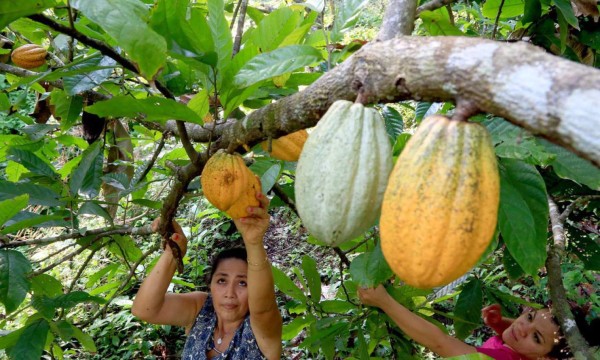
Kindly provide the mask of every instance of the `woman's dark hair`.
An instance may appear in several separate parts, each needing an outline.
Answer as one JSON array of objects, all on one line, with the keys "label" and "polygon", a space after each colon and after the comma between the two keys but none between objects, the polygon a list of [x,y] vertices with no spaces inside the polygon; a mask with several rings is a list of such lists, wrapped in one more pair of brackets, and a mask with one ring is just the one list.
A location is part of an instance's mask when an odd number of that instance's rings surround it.
[{"label": "woman's dark hair", "polygon": [[[586,320],[587,311],[586,311],[581,307],[576,305],[571,307],[571,311],[574,317],[577,326],[581,334],[590,346],[595,346],[600,345],[600,318],[596,317],[590,321]],[[548,356],[557,359],[568,359],[573,357],[573,354],[568,346],[566,338],[562,329],[557,319],[553,317],[554,322],[559,326],[561,333],[557,343],[554,346]]]},{"label": "woman's dark hair", "polygon": [[207,280],[207,284],[210,284],[213,276],[217,268],[221,261],[228,259],[239,259],[245,262],[247,261],[247,253],[245,248],[238,247],[227,249],[220,251],[217,255],[213,257],[211,264],[211,268],[210,275]]}]

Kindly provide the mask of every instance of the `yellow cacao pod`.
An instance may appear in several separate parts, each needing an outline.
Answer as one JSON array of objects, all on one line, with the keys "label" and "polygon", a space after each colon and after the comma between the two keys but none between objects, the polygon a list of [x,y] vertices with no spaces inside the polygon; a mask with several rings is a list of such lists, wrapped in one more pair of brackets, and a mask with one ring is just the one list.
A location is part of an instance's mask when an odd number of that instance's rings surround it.
[{"label": "yellow cacao pod", "polygon": [[425,119],[409,141],[398,159],[390,176],[384,196],[380,221],[380,232],[382,251],[387,262],[400,279],[412,286],[420,288],[430,288],[444,285],[460,277],[475,265],[490,243],[496,228],[499,199],[499,177],[495,153],[487,130],[479,124],[451,120],[442,116],[432,116]]},{"label": "yellow cacao pod", "polygon": [[14,64],[22,68],[27,69],[32,69],[38,67],[42,65],[46,62],[46,58],[47,52],[44,48],[36,44],[26,44],[19,47],[12,51],[11,55],[11,59]]},{"label": "yellow cacao pod", "polygon": [[364,234],[376,221],[379,216],[383,197],[389,175],[392,168],[391,145],[385,127],[384,120],[376,110],[350,101],[340,100],[333,103],[309,136],[304,147],[296,168],[295,194],[297,209],[304,225],[314,237],[331,246],[336,246]]},{"label": "yellow cacao pod", "polygon": [[[302,129],[271,141],[271,149],[270,156],[277,159],[291,162],[298,161],[304,145],[308,137],[308,132],[304,129]],[[268,151],[268,140],[259,143],[264,151]]]},{"label": "yellow cacao pod", "polygon": [[201,175],[201,183],[204,195],[208,201],[220,210],[225,211],[231,207],[245,192],[251,182],[252,173],[246,166],[242,157],[238,154],[229,154],[224,150],[220,150],[207,161]]},{"label": "yellow cacao pod", "polygon": [[259,206],[259,202],[256,198],[256,193],[261,191],[261,185],[256,175],[246,168],[248,172],[248,182],[244,191],[235,203],[229,208],[224,212],[229,216],[234,219],[248,216],[247,209],[249,207],[255,207]]}]

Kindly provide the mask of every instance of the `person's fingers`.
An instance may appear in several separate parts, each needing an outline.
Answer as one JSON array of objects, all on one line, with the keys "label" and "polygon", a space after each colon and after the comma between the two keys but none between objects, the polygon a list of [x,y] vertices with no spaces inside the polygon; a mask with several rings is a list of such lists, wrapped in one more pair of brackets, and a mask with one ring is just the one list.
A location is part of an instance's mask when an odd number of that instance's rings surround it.
[{"label": "person's fingers", "polygon": [[259,201],[259,206],[264,209],[267,209],[269,205],[269,198],[266,196],[261,192],[257,192],[256,195],[256,197]]},{"label": "person's fingers", "polygon": [[151,227],[152,231],[155,232],[157,231],[160,225],[161,218],[159,217],[152,222]]},{"label": "person's fingers", "polygon": [[180,225],[179,225],[177,221],[173,220],[172,222],[173,230],[178,233],[183,234],[183,231]]}]

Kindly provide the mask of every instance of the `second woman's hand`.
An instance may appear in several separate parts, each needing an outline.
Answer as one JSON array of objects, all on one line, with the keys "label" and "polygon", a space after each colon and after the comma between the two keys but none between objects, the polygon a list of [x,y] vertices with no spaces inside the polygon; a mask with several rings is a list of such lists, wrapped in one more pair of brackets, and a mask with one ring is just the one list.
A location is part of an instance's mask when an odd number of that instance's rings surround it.
[{"label": "second woman's hand", "polygon": [[261,244],[262,246],[264,236],[269,225],[270,220],[270,216],[268,212],[269,200],[264,194],[257,192],[256,197],[259,202],[259,207],[250,207],[247,209],[249,216],[233,220],[238,230],[241,234],[246,245],[252,245]]},{"label": "second woman's hand", "polygon": [[[180,225],[173,219],[172,224],[174,232],[170,238],[179,248],[181,252],[181,256],[184,257],[186,253],[187,249],[187,243],[188,241]],[[159,217],[152,222],[151,227],[154,232],[158,231],[160,226],[161,218]],[[171,247],[167,243],[165,249],[167,251],[172,251]]]}]

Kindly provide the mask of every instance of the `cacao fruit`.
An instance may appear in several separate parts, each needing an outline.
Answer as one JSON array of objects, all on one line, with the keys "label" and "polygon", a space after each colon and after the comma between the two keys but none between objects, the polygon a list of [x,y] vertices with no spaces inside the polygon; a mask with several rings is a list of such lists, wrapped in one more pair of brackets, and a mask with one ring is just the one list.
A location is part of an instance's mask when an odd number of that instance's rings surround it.
[{"label": "cacao fruit", "polygon": [[385,129],[384,121],[377,111],[349,101],[339,100],[331,106],[308,137],[297,165],[295,187],[297,209],[304,225],[313,236],[331,246],[335,246],[359,236],[372,227],[379,216],[382,199],[392,165],[390,141]]},{"label": "cacao fruit", "polygon": [[253,185],[252,181],[253,175],[251,171],[247,168],[242,157],[238,154],[228,154],[225,150],[221,149],[214,154],[207,162],[201,174],[201,183],[204,195],[210,203],[222,211],[226,211],[246,192],[247,188]]},{"label": "cacao fruit", "polygon": [[[281,160],[293,162],[298,161],[304,145],[308,136],[308,132],[304,129],[302,129],[271,141],[271,151],[269,155],[274,158]],[[264,151],[268,151],[268,140],[259,143]]]},{"label": "cacao fruit", "polygon": [[393,169],[384,196],[380,221],[380,232],[382,251],[386,260],[397,276],[409,285],[420,288],[430,288],[447,284],[461,276],[475,265],[490,243],[495,232],[499,202],[499,177],[495,154],[488,131],[479,124],[451,120],[443,116],[433,116],[425,119],[404,148]]},{"label": "cacao fruit", "polygon": [[38,67],[42,65],[46,62],[46,58],[47,52],[44,48],[36,44],[26,44],[19,47],[12,51],[11,55],[11,59],[14,64],[22,68],[27,69],[32,69]]},{"label": "cacao fruit", "polygon": [[225,211],[226,214],[235,219],[248,216],[247,209],[249,207],[259,207],[259,202],[256,197],[256,193],[261,191],[261,186],[260,182],[257,177],[251,170],[246,167],[248,173],[249,180],[246,188],[239,198],[235,202],[232,206]]}]

